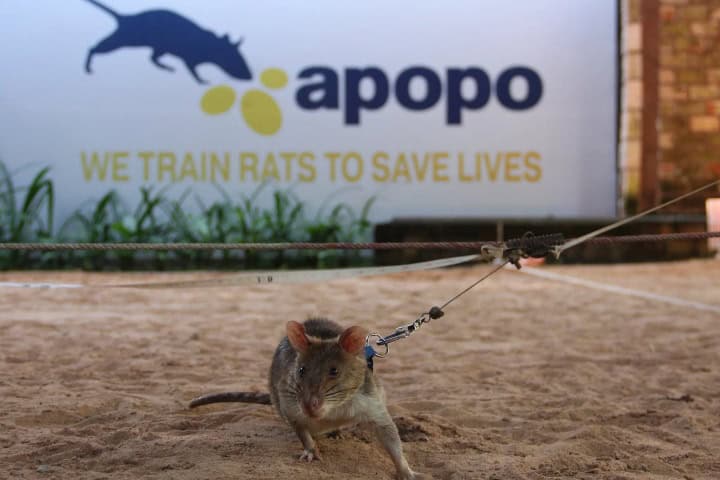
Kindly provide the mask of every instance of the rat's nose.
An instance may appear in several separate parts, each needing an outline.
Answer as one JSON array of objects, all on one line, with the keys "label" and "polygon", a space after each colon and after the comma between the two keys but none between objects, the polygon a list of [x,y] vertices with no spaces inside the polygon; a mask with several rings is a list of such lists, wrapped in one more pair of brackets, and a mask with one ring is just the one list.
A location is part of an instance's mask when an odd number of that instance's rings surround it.
[{"label": "rat's nose", "polygon": [[316,417],[319,416],[319,412],[322,406],[322,402],[320,398],[316,396],[306,399],[303,403],[303,408],[306,414],[312,417]]}]

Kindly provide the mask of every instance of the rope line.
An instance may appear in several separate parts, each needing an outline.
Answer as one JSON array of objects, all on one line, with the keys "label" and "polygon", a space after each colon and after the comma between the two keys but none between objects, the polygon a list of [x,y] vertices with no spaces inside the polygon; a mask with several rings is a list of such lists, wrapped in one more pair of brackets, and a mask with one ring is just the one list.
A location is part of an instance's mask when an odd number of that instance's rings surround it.
[{"label": "rope line", "polygon": [[480,283],[502,269],[511,262],[509,260],[505,260],[505,261],[496,266],[495,268],[486,274],[469,286],[464,289],[448,300],[438,309],[443,312],[445,308],[453,302],[468,292]]},{"label": "rope line", "polygon": [[679,202],[684,199],[717,185],[720,185],[720,179],[717,180],[700,187],[692,191],[634,215],[622,219],[604,227],[597,229],[582,236],[569,241],[554,250],[557,257],[565,250],[579,244],[584,243],[605,233],[635,220],[646,216],[656,211],[668,206]]},{"label": "rope line", "polygon": [[[491,242],[471,241],[442,241],[438,242],[329,242],[325,243],[309,242],[242,243],[36,243],[0,243],[0,250],[15,251],[169,251],[194,250],[242,250],[265,251],[294,250],[398,250],[407,249],[430,250],[434,249],[451,250],[477,250]],[[595,237],[584,242],[603,244],[644,242],[689,240],[700,240],[712,238],[720,238],[720,231],[712,232],[693,232]]]},{"label": "rope line", "polygon": [[532,267],[519,270],[520,273],[530,275],[548,280],[556,281],[612,293],[641,298],[652,301],[661,302],[687,308],[692,308],[698,310],[720,313],[720,305],[715,305],[692,301],[677,297],[633,289],[562,274]]}]

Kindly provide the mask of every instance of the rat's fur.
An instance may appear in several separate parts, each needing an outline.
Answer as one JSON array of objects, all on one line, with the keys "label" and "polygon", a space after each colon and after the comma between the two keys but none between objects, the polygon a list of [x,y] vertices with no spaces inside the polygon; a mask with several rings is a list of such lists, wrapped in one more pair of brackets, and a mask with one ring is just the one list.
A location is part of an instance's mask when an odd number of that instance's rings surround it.
[{"label": "rat's fur", "polygon": [[[292,321],[287,324],[287,335],[280,343],[275,352],[270,372],[270,401],[280,416],[294,428],[304,447],[304,451],[300,458],[309,461],[320,458],[318,448],[313,437],[347,425],[366,424],[371,425],[395,465],[398,479],[405,480],[417,478],[403,455],[401,441],[397,429],[386,407],[384,391],[379,381],[368,367],[362,353],[367,332],[360,327],[355,326],[344,329],[334,322],[324,319],[309,319],[302,324]],[[192,401],[191,407],[222,401],[248,401],[256,403],[266,403],[267,399],[261,394],[238,393],[211,394]]]}]

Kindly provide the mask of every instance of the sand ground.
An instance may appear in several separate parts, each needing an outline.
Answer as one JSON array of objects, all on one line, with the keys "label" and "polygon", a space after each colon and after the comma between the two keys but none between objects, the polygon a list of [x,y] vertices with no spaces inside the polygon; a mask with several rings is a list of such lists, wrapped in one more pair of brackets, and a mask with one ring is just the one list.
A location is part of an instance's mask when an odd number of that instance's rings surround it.
[{"label": "sand ground", "polygon": [[[220,404],[189,411],[185,405],[194,395],[225,390],[264,390],[272,353],[288,321],[321,314],[346,325],[359,324],[386,334],[466,286],[490,267],[482,266],[313,284],[170,290],[128,290],[106,289],[50,290],[0,288],[0,479],[391,479],[392,463],[369,433],[354,428],[339,438],[319,439],[325,460],[308,464],[297,462],[301,444],[267,405]],[[541,279],[504,270],[446,309],[446,316],[392,347],[390,357],[376,361],[376,372],[384,382],[391,411],[401,431],[410,466],[437,479],[720,479],[720,315]],[[551,271],[720,306],[720,261],[705,260],[663,264],[543,267]],[[0,273],[0,281],[45,281],[95,284],[223,276],[215,273],[169,274],[9,273]]]}]

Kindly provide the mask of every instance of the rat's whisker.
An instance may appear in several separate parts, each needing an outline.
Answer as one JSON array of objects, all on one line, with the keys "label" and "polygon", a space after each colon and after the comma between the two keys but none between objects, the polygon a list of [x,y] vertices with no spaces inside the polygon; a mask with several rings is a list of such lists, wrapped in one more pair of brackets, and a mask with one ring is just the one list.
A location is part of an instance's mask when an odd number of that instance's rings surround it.
[{"label": "rat's whisker", "polygon": [[336,397],[345,393],[346,392],[353,391],[356,389],[352,388],[347,388],[329,394],[325,394],[324,397],[326,399]]},{"label": "rat's whisker", "polygon": [[328,394],[330,393],[334,390],[340,387],[340,384],[336,384],[332,386],[325,390],[324,394]]}]

